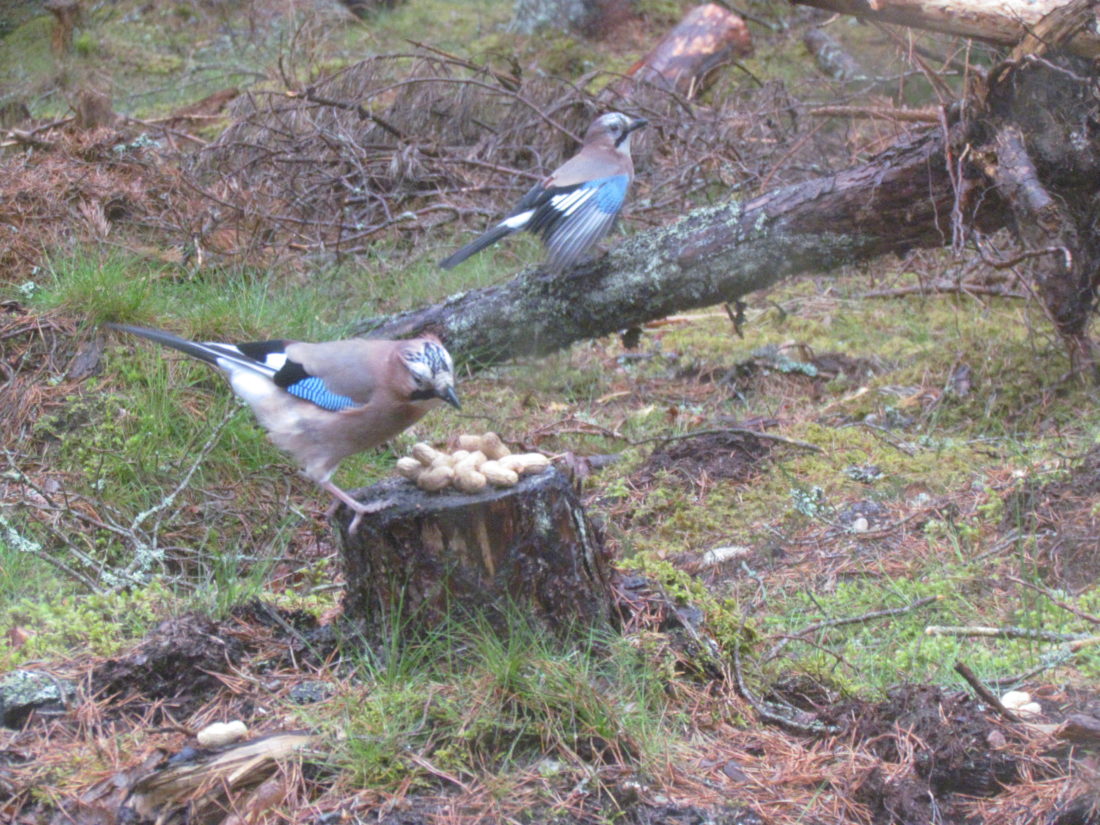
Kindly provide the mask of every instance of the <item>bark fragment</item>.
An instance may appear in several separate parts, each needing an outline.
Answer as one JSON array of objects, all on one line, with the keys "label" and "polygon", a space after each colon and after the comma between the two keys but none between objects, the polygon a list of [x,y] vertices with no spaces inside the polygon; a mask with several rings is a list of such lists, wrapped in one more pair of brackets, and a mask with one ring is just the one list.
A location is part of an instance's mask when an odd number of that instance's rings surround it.
[{"label": "bark fragment", "polygon": [[627,72],[628,78],[613,84],[616,90],[625,93],[633,80],[647,82],[693,97],[706,88],[714,73],[722,66],[734,59],[751,55],[753,51],[751,36],[743,18],[712,2],[695,7],[644,57],[633,65]]}]

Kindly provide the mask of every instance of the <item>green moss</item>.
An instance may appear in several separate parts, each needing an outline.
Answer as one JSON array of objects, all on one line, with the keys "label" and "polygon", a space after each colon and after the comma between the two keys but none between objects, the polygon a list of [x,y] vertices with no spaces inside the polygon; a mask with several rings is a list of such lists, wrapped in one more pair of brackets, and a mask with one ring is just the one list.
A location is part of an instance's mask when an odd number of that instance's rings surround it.
[{"label": "green moss", "polygon": [[143,588],[107,594],[56,594],[50,599],[22,598],[0,609],[0,622],[6,627],[18,627],[28,632],[28,637],[21,647],[13,648],[7,633],[0,637],[0,670],[7,670],[27,661],[47,658],[66,659],[85,653],[100,656],[112,655],[142,636],[154,622],[164,617],[166,608],[175,601],[163,584],[154,582]]}]

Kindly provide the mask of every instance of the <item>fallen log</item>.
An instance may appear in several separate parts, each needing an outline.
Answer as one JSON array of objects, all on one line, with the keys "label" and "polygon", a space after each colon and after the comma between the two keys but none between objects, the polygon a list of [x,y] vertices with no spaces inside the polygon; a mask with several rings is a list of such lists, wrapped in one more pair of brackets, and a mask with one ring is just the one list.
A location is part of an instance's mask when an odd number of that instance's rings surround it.
[{"label": "fallen log", "polygon": [[300,758],[301,752],[319,742],[319,737],[304,731],[293,731],[270,735],[214,751],[197,751],[191,759],[172,761],[165,767],[152,771],[135,782],[122,805],[118,821],[171,823],[184,821],[198,825],[223,823],[232,811],[249,811],[255,813],[257,822],[266,808],[281,801],[281,796],[274,800],[264,793],[264,783],[274,775],[281,765]]},{"label": "fallen log", "polygon": [[358,332],[390,336],[437,333],[465,363],[477,366],[521,356],[546,354],[581,339],[598,337],[682,311],[732,301],[800,272],[826,273],[845,265],[915,248],[949,245],[960,251],[966,241],[1005,227],[1012,229],[1023,251],[1012,259],[988,261],[995,267],[1015,267],[1035,285],[1048,314],[1065,343],[1075,372],[1094,372],[1097,358],[1086,330],[1100,289],[1100,250],[1094,209],[1100,186],[1100,139],[1092,125],[1100,120],[1100,103],[1094,93],[1098,72],[1092,63],[1059,50],[1092,18],[1095,0],[1073,0],[1039,22],[1008,59],[987,73],[984,96],[945,112],[940,127],[904,140],[867,163],[837,174],[776,190],[749,201],[696,210],[674,225],[632,236],[604,257],[582,263],[558,277],[533,268],[507,283],[456,295],[436,305],[358,324]]},{"label": "fallen log", "polygon": [[953,238],[952,214],[957,210],[992,230],[1004,224],[1005,213],[999,199],[974,180],[957,204],[942,131],[937,128],[897,146],[868,163],[836,174],[779,189],[750,200],[696,210],[675,224],[635,235],[615,246],[607,255],[582,263],[560,276],[529,268],[509,282],[454,295],[442,303],[357,324],[357,333],[398,337],[433,331],[467,364],[482,366],[521,356],[545,355],[579,340],[598,337],[682,311],[729,302],[802,272],[826,273],[846,265],[890,253],[901,254],[913,248],[949,245]]},{"label": "fallen log", "polygon": [[509,613],[515,606],[556,634],[606,624],[611,606],[610,562],[597,529],[590,523],[568,479],[554,469],[523,477],[515,486],[468,494],[451,489],[429,494],[406,480],[392,479],[352,493],[361,501],[389,501],[388,507],[363,517],[355,534],[346,533],[353,514],[345,507],[338,510],[346,584],[344,617],[362,621],[370,631],[385,630],[388,622],[397,621],[406,633],[434,628],[451,618],[476,614],[487,618],[499,632],[506,632]]},{"label": "fallen log", "polygon": [[[938,0],[791,0],[797,4],[809,6],[832,12],[851,15],[861,19],[895,24],[971,38],[994,44],[1010,46],[1020,43],[1041,19],[1065,6],[1065,0]],[[1066,45],[1068,52],[1083,57],[1100,56],[1100,35],[1094,25],[1078,30]]]}]

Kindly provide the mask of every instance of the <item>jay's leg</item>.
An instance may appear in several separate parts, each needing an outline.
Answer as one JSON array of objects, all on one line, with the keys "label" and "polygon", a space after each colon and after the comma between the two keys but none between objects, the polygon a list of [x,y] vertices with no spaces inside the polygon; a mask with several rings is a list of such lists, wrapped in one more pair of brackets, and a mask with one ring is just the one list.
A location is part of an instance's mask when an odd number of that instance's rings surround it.
[{"label": "jay's leg", "polygon": [[357,501],[346,492],[330,481],[324,482],[319,485],[336,498],[326,513],[327,517],[331,518],[335,513],[341,503],[347,506],[356,513],[348,529],[350,536],[355,534],[363,515],[380,511],[393,503],[393,499],[385,499],[365,504]]}]

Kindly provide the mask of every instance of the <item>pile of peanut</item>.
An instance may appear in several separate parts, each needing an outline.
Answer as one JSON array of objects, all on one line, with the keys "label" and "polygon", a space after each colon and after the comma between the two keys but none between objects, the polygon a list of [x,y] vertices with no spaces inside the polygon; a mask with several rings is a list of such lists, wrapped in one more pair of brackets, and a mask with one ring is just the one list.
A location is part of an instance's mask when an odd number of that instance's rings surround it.
[{"label": "pile of peanut", "polygon": [[423,490],[433,492],[452,486],[464,493],[477,493],[491,484],[497,487],[508,487],[516,485],[521,475],[541,472],[550,465],[549,459],[540,453],[512,454],[496,433],[489,432],[482,435],[459,435],[454,453],[439,451],[423,441],[414,445],[410,456],[399,459],[396,466],[399,474],[415,483]]}]

